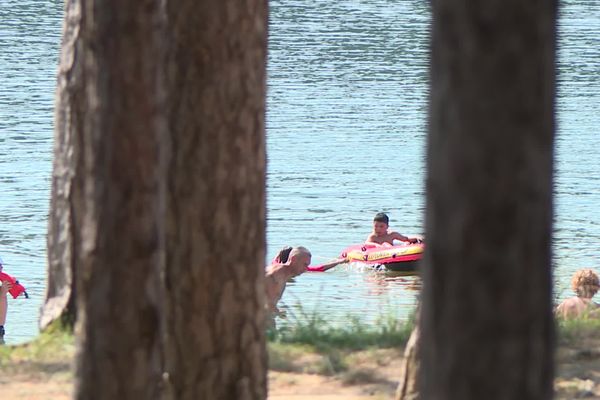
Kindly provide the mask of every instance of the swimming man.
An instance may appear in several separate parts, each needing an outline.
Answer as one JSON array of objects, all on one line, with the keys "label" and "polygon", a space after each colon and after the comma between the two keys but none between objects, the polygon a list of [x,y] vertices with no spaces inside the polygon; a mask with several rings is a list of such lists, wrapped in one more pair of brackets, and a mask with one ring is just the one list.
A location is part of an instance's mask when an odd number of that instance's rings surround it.
[{"label": "swimming man", "polygon": [[280,312],[277,306],[278,301],[280,300],[284,291],[288,280],[305,272],[311,261],[311,254],[309,250],[304,247],[295,247],[290,251],[287,261],[281,263],[273,264],[267,267],[265,284],[267,301],[267,307],[269,312],[273,314],[279,314]]}]

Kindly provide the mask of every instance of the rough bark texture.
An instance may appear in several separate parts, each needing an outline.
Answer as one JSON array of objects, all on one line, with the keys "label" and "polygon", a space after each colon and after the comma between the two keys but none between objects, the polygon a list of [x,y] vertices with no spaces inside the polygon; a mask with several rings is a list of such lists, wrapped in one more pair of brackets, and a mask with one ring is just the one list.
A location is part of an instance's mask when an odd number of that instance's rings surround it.
[{"label": "rough bark texture", "polygon": [[164,188],[166,164],[164,160],[163,142],[166,135],[166,118],[164,114],[164,88],[160,80],[164,30],[164,13],[159,0],[82,0],[76,5],[81,13],[80,42],[75,57],[86,67],[85,110],[81,135],[81,151],[83,162],[82,196],[72,201],[76,229],[75,240],[80,244],[77,259],[78,349],[76,398],[81,400],[108,399],[151,399],[159,397],[162,372],[161,337],[162,294],[160,280],[164,256]]},{"label": "rough bark texture", "polygon": [[553,355],[553,324],[551,308],[551,267],[550,248],[552,213],[552,173],[554,118],[554,71],[556,5],[554,1],[489,0],[483,1],[435,0],[433,4],[432,75],[428,171],[427,249],[425,262],[422,325],[422,396],[428,399],[548,399],[552,397]]},{"label": "rough bark texture", "polygon": [[51,199],[48,232],[48,278],[46,300],[41,312],[40,327],[44,329],[55,320],[60,320],[72,327],[76,318],[75,305],[75,273],[74,264],[76,250],[73,238],[73,216],[71,202],[77,190],[76,178],[82,174],[78,137],[82,127],[82,117],[85,104],[84,97],[83,67],[76,49],[80,42],[79,30],[81,13],[78,1],[68,0],[65,4],[65,12],[60,60],[59,64],[55,105],[54,154]]},{"label": "rough bark texture", "polygon": [[400,381],[396,393],[396,400],[418,400],[420,397],[419,385],[420,367],[420,329],[418,325],[416,325],[412,332],[404,352],[404,358],[400,373]]},{"label": "rough bark texture", "polygon": [[169,102],[172,157],[170,162],[168,195],[167,282],[169,294],[167,367],[173,398],[180,400],[195,399],[264,399],[266,395],[266,357],[264,337],[265,181],[265,96],[267,25],[267,0],[251,0],[235,3],[212,0],[182,0],[168,2],[169,37],[171,45],[169,59]]}]

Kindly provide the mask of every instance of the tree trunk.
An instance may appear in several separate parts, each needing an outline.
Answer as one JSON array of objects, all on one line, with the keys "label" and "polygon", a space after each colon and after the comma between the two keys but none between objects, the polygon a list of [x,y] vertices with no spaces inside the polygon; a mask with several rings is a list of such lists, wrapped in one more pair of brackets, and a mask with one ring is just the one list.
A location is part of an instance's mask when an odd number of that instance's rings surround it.
[{"label": "tree trunk", "polygon": [[430,130],[428,156],[427,232],[428,244],[425,261],[422,324],[422,396],[428,399],[550,399],[552,395],[553,361],[553,323],[551,305],[551,259],[552,187],[555,73],[555,32],[556,4],[552,1],[488,0],[484,1],[436,0],[433,4],[433,19]]},{"label": "tree trunk", "polygon": [[405,348],[403,361],[400,373],[400,381],[396,393],[396,400],[418,400],[420,397],[419,387],[420,365],[420,329],[418,323],[413,330]]},{"label": "tree trunk", "polygon": [[54,150],[51,202],[49,216],[47,247],[48,247],[48,279],[45,304],[42,309],[39,328],[44,329],[57,319],[72,328],[76,318],[75,305],[75,273],[74,262],[76,258],[76,251],[73,236],[74,223],[71,202],[78,188],[76,180],[81,178],[82,171],[81,167],[79,135],[83,126],[81,117],[84,111],[85,99],[82,60],[76,56],[76,49],[80,44],[80,20],[79,1],[69,0],[65,2],[65,12],[60,60],[59,64],[55,105]]},{"label": "tree trunk", "polygon": [[74,238],[77,255],[78,353],[76,398],[82,400],[107,399],[154,399],[160,396],[162,371],[161,332],[162,299],[163,293],[160,282],[164,261],[164,203],[166,118],[164,111],[164,86],[161,81],[164,28],[164,13],[159,0],[82,0],[72,2],[73,10],[81,13],[80,42],[74,55],[85,67],[85,110],[79,120],[83,121],[79,151],[83,162],[81,196],[71,200],[72,213],[75,217]]},{"label": "tree trunk", "polygon": [[167,285],[169,291],[167,369],[174,399],[264,399],[266,395],[266,356],[264,340],[265,179],[265,113],[267,22],[267,0],[260,0],[232,3],[215,0],[183,0],[167,2],[171,49],[169,57],[169,102],[172,157],[170,161],[168,194]]}]

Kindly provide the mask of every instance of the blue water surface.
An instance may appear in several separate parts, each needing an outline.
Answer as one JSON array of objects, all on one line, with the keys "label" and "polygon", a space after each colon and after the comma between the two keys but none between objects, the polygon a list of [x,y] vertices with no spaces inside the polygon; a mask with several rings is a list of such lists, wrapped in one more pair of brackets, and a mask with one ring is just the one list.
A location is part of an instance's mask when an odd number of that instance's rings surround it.
[{"label": "blue water surface", "polygon": [[[392,228],[406,234],[423,234],[428,44],[429,9],[424,1],[360,0],[330,1],[272,0],[270,14],[267,126],[268,154],[268,253],[271,257],[285,244],[303,244],[312,250],[316,264],[337,255],[347,245],[363,241],[369,232],[372,215],[381,210],[390,213]],[[7,342],[23,342],[36,334],[38,314],[45,293],[46,231],[50,185],[53,129],[53,99],[62,21],[62,0],[1,0],[0,11],[0,251],[9,272],[22,278],[29,288],[31,300],[10,300]],[[559,56],[558,129],[556,153],[556,218],[554,244],[557,297],[567,296],[569,276],[580,267],[600,268],[600,141],[597,134],[600,119],[600,6],[594,0],[562,1],[559,25]],[[327,273],[304,274],[291,283],[282,300],[290,315],[319,312],[335,323],[345,323],[351,315],[370,321],[386,314],[406,318],[416,302],[415,278],[379,273],[352,265],[339,267]]]}]

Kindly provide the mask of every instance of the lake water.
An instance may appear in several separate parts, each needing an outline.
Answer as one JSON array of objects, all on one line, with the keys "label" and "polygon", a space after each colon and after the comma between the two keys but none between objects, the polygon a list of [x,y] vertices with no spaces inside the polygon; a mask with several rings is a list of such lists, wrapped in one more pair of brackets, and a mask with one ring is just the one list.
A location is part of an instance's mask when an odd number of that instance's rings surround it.
[{"label": "lake water", "polygon": [[[424,1],[356,0],[330,2],[320,1],[280,0],[271,2],[268,113],[268,254],[270,258],[285,244],[302,244],[313,250],[315,264],[336,256],[345,246],[363,241],[370,229],[370,222],[375,212],[388,211],[392,228],[407,234],[423,234],[427,76],[427,51],[429,11]],[[37,319],[45,288],[45,248],[51,164],[54,85],[61,29],[62,0],[0,0],[0,251],[9,272],[20,277],[28,287],[32,299],[10,300],[7,341],[14,344],[30,338],[37,333]],[[600,270],[600,139],[597,134],[600,123],[600,7],[595,0],[564,1],[560,16],[558,122],[556,177],[556,220],[554,246],[558,296],[565,296],[570,275],[578,268],[591,266]],[[395,315],[404,319],[415,303],[414,278],[397,276],[344,265],[326,273],[304,274],[291,283],[282,300],[290,314],[298,314],[296,306],[301,305],[304,313],[318,312],[334,323],[343,323],[350,315],[372,321],[379,316]]]}]

